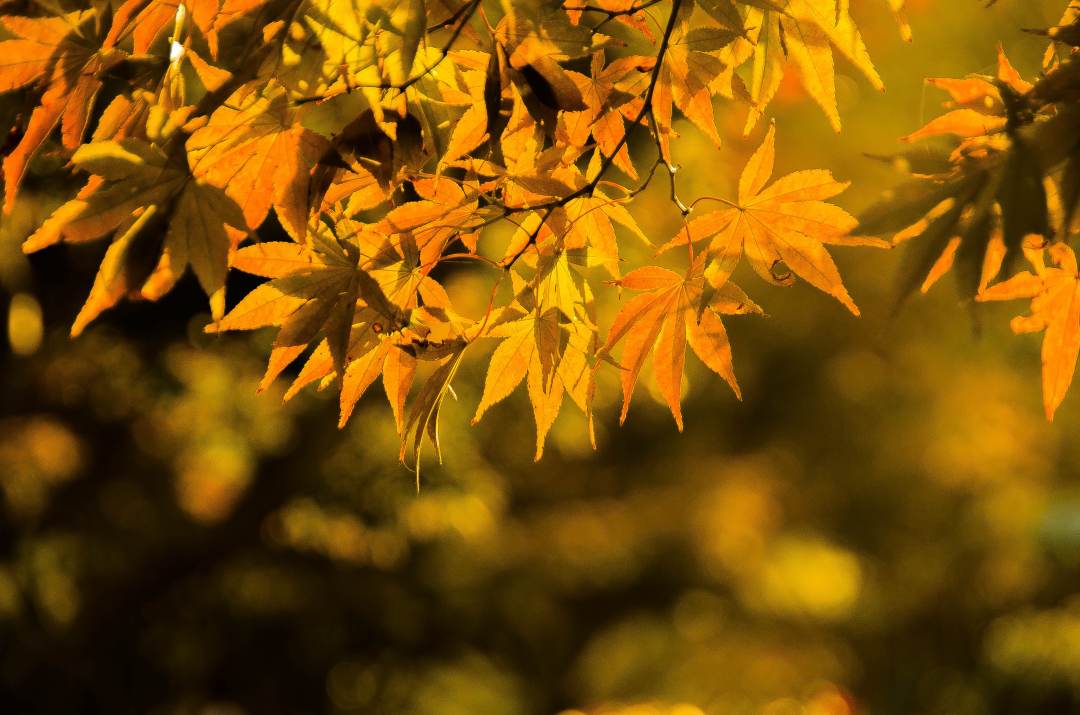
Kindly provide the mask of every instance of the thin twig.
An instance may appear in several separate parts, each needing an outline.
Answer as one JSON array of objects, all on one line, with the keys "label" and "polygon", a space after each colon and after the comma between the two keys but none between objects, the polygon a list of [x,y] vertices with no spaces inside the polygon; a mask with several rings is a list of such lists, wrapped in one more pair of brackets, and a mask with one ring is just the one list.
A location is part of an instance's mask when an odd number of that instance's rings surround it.
[{"label": "thin twig", "polygon": [[676,174],[679,170],[679,166],[671,164],[664,158],[664,154],[660,136],[660,132],[651,106],[648,113],[648,118],[658,153],[658,162],[663,164],[667,170],[669,178],[670,188],[670,199],[676,206],[684,218],[692,212],[692,206],[688,206],[682,202],[677,193],[677,189]]},{"label": "thin twig", "polygon": [[642,108],[609,156],[605,157],[593,179],[578,189],[557,200],[532,207],[534,211],[544,210],[539,226],[530,234],[529,241],[508,261],[503,262],[508,271],[527,249],[534,244],[540,229],[555,209],[563,207],[575,199],[585,196],[591,196],[596,189],[601,179],[614,163],[617,156],[629,139],[629,129],[642,123],[651,109],[652,98],[659,80],[664,61],[676,23],[682,0],[672,0],[672,8],[660,42],[655,62],[643,100]]},{"label": "thin twig", "polygon": [[[480,7],[482,0],[472,0],[469,4],[465,6],[466,10],[460,14],[460,19],[447,41],[439,51],[439,56],[437,60],[417,73],[399,82],[361,83],[355,83],[349,82],[345,94],[357,89],[397,90],[402,92],[418,82],[435,70],[449,55],[454,45],[475,13]],[[295,99],[294,104],[298,105],[321,101],[336,95],[322,94]]]},{"label": "thin twig", "polygon": [[564,6],[563,9],[567,11],[571,11],[601,13],[607,15],[604,19],[591,29],[593,32],[597,32],[606,24],[617,18],[636,14],[661,2],[661,0],[648,0],[644,3],[619,10],[611,10],[593,5],[571,6]]},{"label": "thin twig", "polygon": [[741,209],[742,207],[738,204],[725,198],[717,196],[702,196],[692,201],[688,207],[692,210],[699,203],[705,201],[713,201],[725,204],[732,208]]}]

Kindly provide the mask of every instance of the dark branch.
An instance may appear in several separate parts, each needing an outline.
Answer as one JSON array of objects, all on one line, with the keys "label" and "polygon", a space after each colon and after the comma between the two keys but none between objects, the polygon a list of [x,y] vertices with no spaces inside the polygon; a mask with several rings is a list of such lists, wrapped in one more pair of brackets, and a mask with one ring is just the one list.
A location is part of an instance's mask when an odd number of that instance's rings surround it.
[{"label": "dark branch", "polygon": [[[371,89],[404,91],[421,80],[435,70],[449,55],[464,29],[480,6],[483,0],[472,0],[455,14],[457,23],[447,41],[439,50],[439,58],[430,65],[400,82],[364,83],[349,83],[345,93],[349,93],[357,89]],[[297,99],[293,102],[298,105],[321,101],[335,95],[322,94]]]},{"label": "dark branch", "polygon": [[644,97],[642,107],[628,129],[609,155],[605,157],[593,179],[578,189],[557,200],[531,207],[535,211],[544,211],[543,215],[537,229],[530,234],[530,240],[512,257],[503,263],[508,271],[530,246],[534,245],[540,230],[555,209],[563,207],[573,200],[586,196],[592,196],[606,172],[610,169],[619,153],[627,144],[631,128],[640,125],[649,115],[656,86],[659,80],[665,58],[675,26],[682,0],[673,0],[671,11],[658,48],[656,59]]}]

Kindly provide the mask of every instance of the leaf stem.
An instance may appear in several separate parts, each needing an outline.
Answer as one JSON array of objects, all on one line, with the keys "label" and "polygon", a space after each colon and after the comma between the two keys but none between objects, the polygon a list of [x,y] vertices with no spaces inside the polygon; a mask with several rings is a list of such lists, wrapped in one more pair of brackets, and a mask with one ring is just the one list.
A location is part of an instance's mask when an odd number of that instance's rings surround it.
[{"label": "leaf stem", "polygon": [[717,196],[702,196],[692,201],[688,207],[692,210],[699,203],[706,201],[713,201],[725,204],[731,208],[742,209],[740,205],[728,199]]}]

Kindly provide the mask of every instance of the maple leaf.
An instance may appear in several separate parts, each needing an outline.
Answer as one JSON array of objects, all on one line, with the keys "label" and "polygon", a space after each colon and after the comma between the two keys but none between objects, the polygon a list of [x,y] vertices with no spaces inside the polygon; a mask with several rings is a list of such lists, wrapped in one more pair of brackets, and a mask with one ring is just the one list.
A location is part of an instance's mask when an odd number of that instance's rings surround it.
[{"label": "maple leaf", "polygon": [[378,346],[350,362],[342,381],[339,427],[344,427],[351,416],[356,404],[366,391],[381,374],[384,391],[392,409],[399,434],[404,428],[404,409],[406,398],[413,381],[417,365],[417,358],[389,341],[381,341]]},{"label": "maple leaf", "polygon": [[945,114],[933,119],[921,128],[901,138],[902,141],[909,142],[940,135],[951,135],[962,138],[983,137],[1005,130],[1008,112],[1003,92],[1012,92],[1015,97],[1029,92],[1033,85],[1023,79],[1007,58],[1003,47],[999,44],[996,77],[992,78],[975,75],[962,79],[938,78],[927,78],[926,83],[948,92],[951,99],[945,106],[952,109]]},{"label": "maple leaf", "polygon": [[405,401],[415,374],[418,360],[439,361],[464,349],[461,319],[454,312],[444,291],[417,263],[420,249],[412,242],[388,238],[373,227],[339,217],[332,228],[319,220],[309,227],[306,243],[266,242],[240,248],[231,260],[234,268],[271,279],[248,294],[219,322],[206,327],[207,332],[280,327],[260,389],[264,389],[311,346],[315,347],[285,395],[287,401],[312,382],[318,382],[321,389],[340,377],[340,428],[346,424],[360,398],[380,376],[401,433],[417,426],[405,421]]},{"label": "maple leaf", "polygon": [[[374,174],[357,162],[352,162],[347,168],[318,166],[313,173],[309,185],[312,196],[322,195],[323,206],[330,208],[339,203],[344,203],[344,212],[348,215],[355,215],[363,211],[375,208],[384,202],[388,197],[387,192]],[[319,186],[319,170],[327,167],[331,174],[330,183],[324,193]]]},{"label": "maple leaf", "polygon": [[545,219],[533,212],[522,223],[518,238],[512,239],[507,253],[520,253],[516,247],[532,237],[534,245],[514,267],[515,303],[501,311],[483,337],[503,338],[489,365],[482,398],[473,421],[478,421],[489,407],[507,396],[525,379],[537,429],[535,460],[542,458],[547,435],[567,395],[589,417],[591,363],[596,343],[595,303],[584,273],[590,266],[611,264],[605,255],[596,255],[590,244],[606,245],[604,239],[567,228],[568,212],[556,209]]},{"label": "maple leaf", "polygon": [[[404,117],[410,97],[417,95],[416,85],[433,85],[438,68],[449,54],[450,46],[439,48],[427,42],[428,9],[425,0],[384,0],[374,3],[345,0],[308,0],[302,4],[302,23],[291,24],[276,75],[291,91],[312,95],[323,100],[356,91],[366,100],[376,122],[392,140],[396,138],[392,112]],[[457,16],[450,37],[455,39],[463,33],[480,0],[470,0],[469,9]]]},{"label": "maple leaf", "polygon": [[[510,66],[520,69],[544,57],[557,61],[563,61],[588,55],[606,43],[606,37],[583,26],[572,24],[569,16],[563,11],[553,11],[549,5],[528,0],[509,0],[505,5],[508,11],[496,27],[495,38],[505,49]],[[536,69],[547,78],[546,69]]]},{"label": "maple leaf", "polygon": [[325,203],[332,204],[345,201],[347,214],[354,214],[377,206],[385,201],[398,183],[419,170],[419,165],[426,161],[426,156],[418,156],[414,146],[403,141],[395,142],[387,135],[386,129],[391,123],[378,123],[372,110],[365,110],[338,131],[332,134],[331,147],[319,160],[311,173],[310,186],[313,205],[322,196]]},{"label": "maple leaf", "polygon": [[641,78],[655,60],[651,57],[633,56],[619,58],[604,66],[604,53],[596,52],[592,57],[589,76],[574,72],[568,72],[578,87],[586,108],[578,111],[564,111],[560,113],[556,135],[559,140],[573,147],[585,148],[591,136],[596,142],[596,149],[603,157],[614,156],[614,165],[635,180],[637,175],[625,141],[625,121],[634,119],[641,103],[635,101],[634,90],[641,91]]},{"label": "maple leaf", "polygon": [[376,231],[388,237],[395,250],[403,257],[407,257],[411,262],[410,270],[423,266],[429,272],[449,244],[474,230],[477,224],[482,223],[477,213],[477,195],[471,191],[467,191],[458,183],[445,178],[432,181],[416,181],[414,186],[421,195],[421,200],[403,203],[390,210],[375,226]]},{"label": "maple leaf", "polygon": [[[73,164],[95,175],[90,184],[74,199],[60,206],[24,244],[23,251],[32,252],[61,241],[75,243],[95,240],[116,232],[124,242],[131,231],[146,224],[139,219],[148,211],[167,218],[167,226],[154,272],[141,290],[143,297],[154,298],[166,293],[189,265],[208,296],[214,316],[220,318],[224,311],[225,277],[229,250],[243,233],[230,234],[230,230],[243,227],[243,218],[234,202],[217,189],[192,176],[184,158],[167,155],[158,147],[141,140],[129,138],[117,141],[94,142],[80,147],[72,157]],[[87,311],[95,315],[116,302],[119,288],[95,294],[112,296],[111,301],[94,305],[89,302],[80,317],[86,318]],[[80,330],[85,319],[75,324]]]},{"label": "maple leaf", "polygon": [[[342,232],[342,237],[324,225],[315,224],[309,243],[265,242],[238,249],[232,265],[242,271],[271,279],[249,292],[221,321],[207,325],[207,332],[256,329],[271,326],[280,327],[260,389],[265,389],[279,374],[311,345],[325,343],[325,349],[316,360],[309,359],[305,383],[334,372],[343,376],[347,363],[378,346],[388,333],[402,329],[410,321],[407,312],[392,300],[371,273],[372,262],[363,258],[363,242],[358,234]],[[324,367],[316,376],[311,373],[318,364]]]},{"label": "maple leaf", "polygon": [[1015,334],[1044,331],[1041,353],[1043,400],[1047,419],[1051,420],[1064,398],[1072,381],[1080,347],[1080,277],[1074,252],[1066,243],[1054,243],[1047,251],[1053,266],[1044,265],[1041,251],[1028,253],[1036,272],[1021,271],[1008,279],[982,290],[975,299],[979,301],[996,301],[1032,298],[1030,315],[1014,317],[1010,325]]},{"label": "maple leaf", "polygon": [[[381,82],[377,52],[368,35],[372,32],[366,12],[368,3],[354,3],[349,0],[314,0],[303,4],[303,20],[310,33],[300,44],[290,44],[285,47],[284,65],[303,73],[297,81],[297,87],[306,87],[308,75],[315,81],[323,80],[327,87],[327,94],[337,91],[347,91],[353,83]],[[306,67],[312,64],[309,58],[317,52],[324,56],[321,66],[313,73]],[[378,94],[365,91],[365,95],[378,101]]]},{"label": "maple leaf", "polygon": [[[1052,236],[1049,200],[1053,187],[1048,189],[1040,156],[1067,152],[1076,145],[1072,130],[1054,124],[1069,119],[1040,117],[1023,97],[1035,89],[1020,77],[999,45],[997,78],[975,75],[960,79],[933,78],[927,82],[946,91],[951,98],[945,105],[953,109],[903,139],[907,141],[948,133],[961,140],[940,165],[914,174],[915,180],[892,191],[862,214],[855,232],[880,235],[894,232],[893,243],[910,242],[899,276],[896,307],[919,286],[924,293],[955,265],[958,292],[964,301],[973,298],[998,271],[1008,271],[1021,252],[1024,239],[1031,234]],[[1064,228],[1069,214],[1067,205],[1061,221]]]},{"label": "maple leaf", "polygon": [[749,91],[752,103],[743,134],[749,134],[778,90],[789,62],[797,69],[801,83],[810,97],[821,107],[834,130],[839,132],[841,127],[836,98],[834,57],[837,52],[859,70],[876,89],[883,90],[884,86],[872,62],[860,32],[851,17],[846,3],[839,3],[835,0],[779,0],[760,3],[760,7],[748,7],[745,22],[750,40],[735,43],[725,59],[735,66],[753,59]]},{"label": "maple leaf", "polygon": [[113,33],[121,38],[131,35],[134,54],[142,54],[147,52],[165,28],[172,26],[178,36],[189,17],[205,38],[212,57],[218,57],[220,33],[229,25],[265,4],[266,0],[127,0],[116,10],[113,21]]},{"label": "maple leaf", "polygon": [[194,175],[221,189],[241,207],[248,229],[258,229],[272,205],[283,226],[296,240],[303,241],[308,220],[310,170],[329,148],[329,143],[319,135],[303,127],[282,86],[274,81],[265,84],[250,83],[234,92],[224,104],[211,114],[207,123],[191,134],[186,145]]},{"label": "maple leaf", "polygon": [[1006,251],[994,204],[996,183],[980,172],[967,180],[942,183],[927,181],[911,184],[892,199],[872,208],[861,217],[855,232],[894,233],[893,244],[912,242],[902,262],[893,311],[898,310],[902,303],[917,287],[924,294],[956,265],[956,285],[961,297],[968,301],[1000,271]]},{"label": "maple leaf", "polygon": [[[540,314],[535,312],[511,319],[506,319],[488,331],[485,337],[502,339],[492,356],[488,366],[482,397],[472,420],[474,425],[479,421],[488,408],[508,396],[525,378],[528,373],[542,373],[544,368],[541,362],[541,346],[551,341],[550,330],[558,331],[558,320],[549,314]],[[543,379],[530,379],[530,400],[542,402],[547,402],[534,393],[533,386],[542,384]],[[542,440],[538,435],[538,454],[541,448]],[[542,419],[538,423],[538,434],[542,429]]]},{"label": "maple leaf", "polygon": [[506,180],[503,202],[514,207],[525,207],[535,204],[547,203],[552,197],[559,197],[571,194],[574,188],[564,179],[565,173],[554,171],[566,161],[563,153],[556,150],[543,151],[543,136],[540,126],[529,110],[522,95],[515,86],[511,86],[510,91],[514,108],[499,141],[504,167],[492,166],[494,175]]},{"label": "maple leaf", "polygon": [[[463,332],[467,322],[454,312],[448,296],[439,284],[428,276],[421,276],[412,287],[412,281],[403,282],[395,277],[385,280],[383,271],[375,270],[373,275],[384,279],[383,285],[392,290],[396,283],[397,291],[389,294],[411,306],[418,306],[407,310],[408,322],[397,327],[377,324],[360,312],[360,316],[353,326],[348,365],[342,377],[339,427],[344,427],[357,402],[381,373],[385,393],[393,411],[399,432],[404,436],[408,426],[404,419],[404,407],[419,361],[439,361],[462,352],[468,344]],[[369,331],[367,346],[355,337],[358,330]],[[379,339],[374,348],[369,348],[373,338]]]},{"label": "maple leaf", "polygon": [[[1005,247],[1000,231],[994,231],[985,223],[973,224],[970,231],[950,237],[940,254],[928,269],[919,288],[920,292],[925,294],[960,260],[962,268],[957,273],[958,285],[966,298],[971,296],[969,289],[974,284],[975,294],[983,289],[999,274],[1005,254]],[[976,250],[981,245],[983,251],[982,262],[979,266],[976,279],[973,265],[978,257]]]},{"label": "maple leaf", "polygon": [[416,476],[416,486],[418,493],[420,488],[420,455],[424,437],[426,434],[436,451],[437,457],[441,463],[441,448],[439,439],[438,422],[442,404],[462,360],[466,345],[462,344],[427,379],[415,399],[404,426],[399,455],[402,462],[408,464],[406,457],[411,456]]},{"label": "maple leaf", "polygon": [[621,274],[619,250],[615,224],[620,224],[648,246],[648,240],[632,216],[619,202],[611,200],[598,190],[594,196],[585,196],[568,202],[565,209],[568,229],[564,244],[569,249],[589,247],[589,261],[600,262],[611,275],[617,278]]},{"label": "maple leaf", "polygon": [[[557,251],[584,249],[580,255],[582,264],[601,265],[616,278],[621,274],[620,257],[616,225],[620,226],[646,245],[651,245],[622,199],[613,199],[597,187],[590,192],[582,190],[589,186],[577,167],[556,163],[547,178],[531,174],[505,177],[521,186],[504,188],[506,195],[513,197],[520,206],[525,207],[537,202],[551,201],[550,197],[562,195],[555,205],[538,212],[531,212],[521,221],[507,249],[503,262],[514,261],[522,252],[546,242]],[[612,183],[617,190],[627,191]]]},{"label": "maple leaf", "polygon": [[736,38],[737,34],[727,29],[716,27],[691,28],[690,15],[694,4],[687,3],[680,7],[680,15],[663,61],[652,97],[651,110],[663,159],[671,164],[670,148],[672,105],[676,106],[690,121],[708,136],[715,146],[720,146],[720,138],[715,125],[711,84],[724,72],[725,62],[710,53],[720,51]]},{"label": "maple leaf", "polygon": [[75,149],[81,142],[91,116],[95,98],[102,85],[100,75],[123,60],[124,53],[116,49],[114,35],[99,39],[94,30],[96,15],[89,9],[54,17],[34,18],[15,16],[0,17],[0,23],[18,39],[0,41],[0,94],[38,82],[46,85],[39,104],[33,111],[18,145],[3,159],[3,173],[5,186],[4,213],[10,213],[20,184],[31,160],[59,122],[62,144],[66,149]]},{"label": "maple leaf", "polygon": [[962,138],[981,137],[1003,131],[1008,119],[1008,110],[1001,92],[1013,92],[1014,96],[1026,94],[1031,88],[1031,83],[1023,79],[1009,61],[1002,46],[998,44],[998,69],[996,78],[973,76],[962,79],[953,79],[934,77],[928,79],[927,83],[948,93],[950,100],[945,106],[951,109],[940,117],[936,117],[916,131],[902,137],[901,141],[911,141],[944,134],[949,134]]},{"label": "maple leaf", "polygon": [[[493,54],[482,70],[478,67],[472,71],[462,70],[461,74],[465,87],[464,98],[467,102],[465,110],[454,125],[440,162],[449,163],[475,150],[490,138],[490,128],[492,121],[485,95],[491,80],[499,84],[497,55]],[[471,58],[472,54],[458,53],[462,60],[459,67],[467,60]],[[445,91],[443,95],[444,100],[454,101],[451,94]]]},{"label": "maple leaf", "polygon": [[[578,294],[574,297],[566,296],[557,286],[569,278],[568,261],[556,259],[546,278],[540,279],[541,295],[531,285],[519,292],[517,303],[502,311],[482,337],[501,339],[488,364],[482,396],[472,421],[475,425],[490,407],[509,396],[524,379],[536,425],[536,447],[534,459],[538,461],[543,455],[546,437],[559,412],[565,395],[569,395],[578,407],[588,414],[590,361],[595,349],[595,326],[588,317],[592,297]],[[567,317],[564,309],[570,309],[575,318]]]},{"label": "maple leaf", "polygon": [[823,244],[888,246],[883,240],[848,235],[858,222],[843,209],[823,201],[844,191],[849,184],[836,181],[827,170],[806,170],[789,174],[766,186],[772,173],[775,154],[775,127],[771,126],[762,143],[749,159],[740,176],[737,202],[727,207],[690,219],[676,237],[662,247],[661,252],[676,246],[708,241],[706,256],[711,279],[721,284],[730,275],[744,253],[755,271],[765,280],[778,285],[791,284],[790,271],[838,300],[856,316],[860,312],[843,285],[838,269]]},{"label": "maple leaf", "polygon": [[654,376],[680,431],[683,427],[681,408],[681,390],[686,348],[688,344],[705,365],[722,377],[741,400],[741,393],[733,371],[731,349],[720,315],[761,314],[762,310],[733,283],[712,284],[705,279],[703,260],[699,257],[684,275],[656,266],[647,266],[633,270],[615,284],[641,293],[625,303],[615,318],[607,339],[598,356],[605,357],[618,343],[623,345],[620,363],[623,404],[620,416],[620,425],[625,421],[636,382],[647,358],[652,352]]},{"label": "maple leaf", "polygon": [[345,330],[347,340],[358,295],[355,255],[351,257],[342,249],[335,250],[329,245],[319,252],[302,245],[283,242],[265,242],[239,249],[233,261],[234,268],[271,279],[250,292],[221,320],[206,327],[207,332],[256,329],[269,326],[281,326],[260,389],[264,389],[313,342],[328,337],[337,348],[343,340],[337,334]]}]

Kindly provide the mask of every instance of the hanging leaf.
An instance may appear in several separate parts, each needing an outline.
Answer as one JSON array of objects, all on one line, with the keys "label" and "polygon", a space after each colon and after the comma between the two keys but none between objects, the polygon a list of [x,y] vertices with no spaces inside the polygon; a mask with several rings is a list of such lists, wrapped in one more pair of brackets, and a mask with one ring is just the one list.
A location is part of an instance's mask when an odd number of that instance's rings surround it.
[{"label": "hanging leaf", "polygon": [[681,396],[686,344],[690,347],[707,366],[725,380],[741,400],[741,395],[731,363],[731,350],[720,316],[763,312],[732,282],[712,287],[707,291],[703,269],[704,263],[700,258],[684,276],[656,265],[635,269],[617,282],[618,286],[641,293],[625,303],[615,319],[601,353],[606,356],[616,345],[623,344],[620,362],[623,399],[620,423],[625,421],[636,382],[648,356],[652,353],[654,376],[680,431],[683,427]]},{"label": "hanging leaf", "polygon": [[116,48],[114,36],[100,38],[94,31],[95,13],[89,9],[53,17],[34,18],[13,16],[0,17],[0,24],[19,39],[0,41],[0,94],[36,83],[44,86],[39,105],[34,109],[18,144],[3,160],[3,174],[5,186],[4,213],[10,213],[30,161],[59,123],[63,147],[75,150],[81,143],[89,122],[96,97],[102,85],[101,75],[124,59],[124,53]]},{"label": "hanging leaf", "polygon": [[[223,316],[225,303],[225,279],[229,251],[241,233],[230,235],[230,228],[241,229],[243,219],[235,203],[222,192],[191,175],[187,166],[153,146],[137,139],[126,139],[118,141],[96,142],[79,147],[71,159],[75,165],[93,174],[95,178],[78,197],[60,206],[24,244],[23,251],[32,252],[61,241],[75,243],[99,239],[114,233],[132,219],[151,211],[169,217],[156,269],[149,279],[153,286],[143,286],[154,298],[167,292],[189,265],[209,299],[214,318]],[[121,240],[130,241],[129,229],[121,232]]]},{"label": "hanging leaf", "polygon": [[663,246],[661,250],[707,241],[706,258],[710,279],[723,283],[744,255],[754,270],[766,281],[780,285],[792,283],[788,269],[812,285],[836,298],[856,316],[860,313],[843,284],[838,270],[823,244],[887,246],[882,240],[850,235],[858,222],[846,211],[824,201],[845,190],[849,184],[836,181],[827,170],[806,170],[787,175],[766,186],[772,173],[775,154],[775,127],[770,127],[763,142],[746,164],[739,180],[738,201],[725,208],[690,219],[676,237]]},{"label": "hanging leaf", "polygon": [[1080,278],[1073,249],[1064,244],[1054,244],[1047,250],[1053,266],[1043,266],[1040,260],[1034,261],[1036,272],[1023,271],[1000,283],[991,286],[980,293],[977,299],[981,301],[1032,299],[1030,314],[1012,319],[1011,326],[1015,333],[1044,332],[1042,347],[1042,376],[1043,398],[1047,419],[1051,420],[1064,399],[1072,380],[1080,348]]}]

